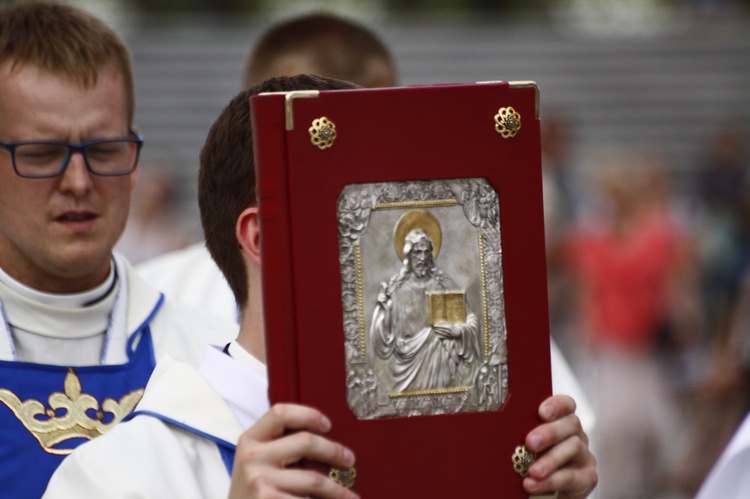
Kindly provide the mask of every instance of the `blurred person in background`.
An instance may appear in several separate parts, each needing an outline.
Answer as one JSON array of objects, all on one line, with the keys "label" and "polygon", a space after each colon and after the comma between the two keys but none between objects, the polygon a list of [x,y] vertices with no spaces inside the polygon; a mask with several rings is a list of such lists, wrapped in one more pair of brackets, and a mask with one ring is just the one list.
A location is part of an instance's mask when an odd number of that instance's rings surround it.
[{"label": "blurred person in background", "polygon": [[[717,335],[715,352],[712,365],[704,383],[699,387],[696,406],[698,412],[691,434],[693,438],[677,470],[679,483],[688,493],[694,493],[701,483],[696,499],[711,499],[717,497],[725,499],[742,499],[750,496],[750,412],[750,271],[746,270],[732,312],[728,330]],[[750,191],[744,194],[750,201]],[[750,212],[746,220],[750,221]]]},{"label": "blurred person in background", "polygon": [[[397,79],[396,68],[389,50],[374,32],[357,23],[331,14],[316,13],[284,21],[269,28],[260,38],[250,52],[243,71],[242,87],[247,87],[273,76],[290,76],[303,73],[317,74],[351,82],[367,88],[394,86]],[[226,281],[202,242],[190,246],[183,250],[162,255],[137,266],[138,272],[155,287],[186,303],[231,320],[239,321],[237,305]]]},{"label": "blurred person in background", "polygon": [[246,87],[274,76],[308,73],[325,75],[336,74],[340,80],[353,82],[364,88],[393,87],[397,81],[396,67],[389,50],[374,32],[360,24],[336,15],[325,13],[313,13],[285,21],[272,26],[258,41],[247,59],[242,81]]},{"label": "blurred person in background", "polygon": [[146,162],[143,166],[141,178],[133,193],[132,207],[124,233],[114,249],[123,254],[134,265],[156,257],[167,252],[181,249],[198,240],[200,236],[191,232],[179,209],[177,186],[174,178],[161,162]]},{"label": "blurred person in background", "polygon": [[737,118],[726,118],[714,130],[708,141],[705,153],[697,167],[694,183],[695,237],[702,275],[702,292],[710,323],[718,325],[727,321],[731,300],[742,278],[743,268],[746,264],[750,245],[748,213],[747,209],[748,169],[750,161],[746,144],[747,136],[743,121]]},{"label": "blurred person in background", "polygon": [[[702,345],[710,354],[710,362],[704,374],[687,395],[686,406],[690,415],[687,427],[687,440],[685,448],[671,473],[671,478],[680,490],[692,497],[705,480],[711,468],[715,468],[710,486],[705,484],[700,497],[707,499],[713,497],[750,497],[750,482],[738,488],[734,496],[730,492],[731,488],[716,489],[736,482],[740,476],[726,477],[724,467],[735,467],[739,454],[750,454],[748,442],[750,424],[746,416],[750,410],[750,276],[746,273],[730,311],[727,324],[717,324],[714,328],[714,337]],[[739,475],[749,476],[746,464]],[[739,435],[726,447],[735,432]],[[723,494],[717,494],[716,490],[724,490]],[[741,423],[745,428],[737,430]]]},{"label": "blurred person in background", "polygon": [[692,417],[689,423],[689,439],[682,457],[676,463],[673,479],[686,494],[695,494],[750,408],[750,267],[750,177],[747,170],[750,163],[746,145],[747,129],[742,119],[729,118],[722,121],[709,138],[705,157],[698,172],[695,188],[697,207],[695,235],[700,259],[697,267],[702,271],[703,299],[710,319],[701,345],[702,355],[696,359],[698,378],[689,395],[688,405]]},{"label": "blurred person in background", "polygon": [[633,157],[611,154],[596,162],[595,178],[603,201],[595,212],[583,215],[570,236],[566,250],[569,269],[576,285],[578,343],[581,361],[578,372],[592,400],[597,417],[597,427],[593,439],[601,473],[600,496],[609,499],[640,497],[657,497],[669,487],[664,482],[669,463],[677,450],[677,413],[665,374],[660,368],[659,345],[665,341],[679,347],[694,340],[701,322],[690,264],[689,240],[671,210],[667,194],[669,190],[666,166],[660,156],[650,154]]}]

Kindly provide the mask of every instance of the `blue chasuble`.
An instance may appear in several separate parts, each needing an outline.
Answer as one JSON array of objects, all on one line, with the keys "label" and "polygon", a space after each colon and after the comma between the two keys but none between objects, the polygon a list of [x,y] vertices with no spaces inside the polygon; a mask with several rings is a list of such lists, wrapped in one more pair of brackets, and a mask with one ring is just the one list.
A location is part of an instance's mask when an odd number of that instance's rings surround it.
[{"label": "blue chasuble", "polygon": [[[106,432],[133,410],[140,399],[155,365],[151,332],[147,325],[129,337],[127,349],[128,360],[125,364],[69,367],[0,360],[0,496],[17,499],[41,497],[51,476],[63,459],[79,445]],[[137,347],[133,347],[136,338],[140,338]]]}]

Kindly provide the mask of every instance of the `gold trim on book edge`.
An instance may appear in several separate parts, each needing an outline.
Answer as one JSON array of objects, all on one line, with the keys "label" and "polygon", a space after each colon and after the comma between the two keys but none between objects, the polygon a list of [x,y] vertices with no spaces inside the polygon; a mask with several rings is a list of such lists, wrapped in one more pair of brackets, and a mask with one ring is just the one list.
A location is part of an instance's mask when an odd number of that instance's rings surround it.
[{"label": "gold trim on book edge", "polygon": [[401,392],[389,392],[388,395],[391,398],[399,398],[416,396],[435,395],[440,395],[460,393],[465,393],[469,391],[469,387],[458,387],[454,388],[444,388],[436,389],[420,390]]},{"label": "gold trim on book edge", "polygon": [[434,200],[412,201],[380,203],[373,209],[378,210],[397,209],[406,208],[416,208],[439,207],[445,207],[458,205],[460,203],[455,199],[446,199],[442,200]]},{"label": "gold trim on book edge", "polygon": [[485,266],[484,245],[482,233],[477,235],[480,259],[480,269],[482,293],[483,319],[483,324],[484,332],[483,336],[484,340],[484,361],[488,360],[489,354],[489,339],[488,316],[488,307],[486,289],[486,277]]},{"label": "gold trim on book edge", "polygon": [[354,248],[356,270],[358,313],[359,345],[360,356],[365,359],[366,351],[366,344],[364,314],[363,291],[363,275],[361,257],[361,248],[358,243]]},{"label": "gold trim on book edge", "polygon": [[297,91],[285,92],[285,112],[286,120],[285,127],[286,131],[290,131],[294,129],[293,108],[293,100],[299,98],[318,98],[320,91],[316,90],[305,90],[303,91]]}]

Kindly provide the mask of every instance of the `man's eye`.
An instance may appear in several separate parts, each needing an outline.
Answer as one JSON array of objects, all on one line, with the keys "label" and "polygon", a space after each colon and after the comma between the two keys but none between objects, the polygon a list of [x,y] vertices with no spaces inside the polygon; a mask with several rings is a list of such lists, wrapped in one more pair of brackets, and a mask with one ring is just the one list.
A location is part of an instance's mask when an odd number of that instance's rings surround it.
[{"label": "man's eye", "polygon": [[50,144],[25,144],[17,147],[15,152],[16,160],[23,163],[35,165],[39,164],[42,165],[58,161],[67,154],[67,148]]}]

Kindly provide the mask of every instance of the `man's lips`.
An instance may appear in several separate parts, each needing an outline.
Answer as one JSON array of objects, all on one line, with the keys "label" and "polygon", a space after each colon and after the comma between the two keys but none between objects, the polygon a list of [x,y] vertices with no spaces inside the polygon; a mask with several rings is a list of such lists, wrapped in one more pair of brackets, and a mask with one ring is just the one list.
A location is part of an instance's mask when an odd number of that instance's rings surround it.
[{"label": "man's lips", "polygon": [[80,212],[67,212],[62,214],[55,218],[55,221],[71,230],[78,231],[86,231],[92,229],[98,217],[97,213],[86,211],[82,211]]},{"label": "man's lips", "polygon": [[61,222],[81,222],[91,220],[97,218],[97,214],[90,212],[69,212],[61,215],[56,218],[56,221]]}]

